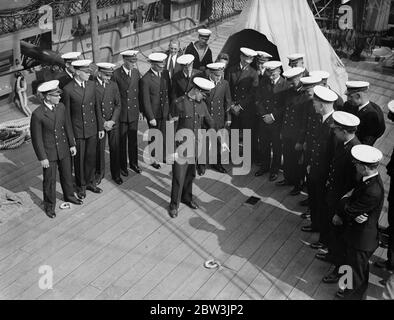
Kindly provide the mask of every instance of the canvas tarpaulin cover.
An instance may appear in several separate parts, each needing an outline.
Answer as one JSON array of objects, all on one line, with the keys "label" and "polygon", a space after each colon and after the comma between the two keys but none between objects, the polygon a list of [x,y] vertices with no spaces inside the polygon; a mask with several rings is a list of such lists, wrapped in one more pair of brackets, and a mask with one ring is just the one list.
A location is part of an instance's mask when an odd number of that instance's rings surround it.
[{"label": "canvas tarpaulin cover", "polygon": [[309,71],[316,70],[324,70],[330,73],[329,84],[332,89],[342,96],[346,88],[345,83],[348,79],[348,75],[342,62],[321,31],[306,0],[248,0],[237,22],[234,27],[233,34],[245,29],[253,29],[265,35],[269,41],[276,45],[281,60],[286,71],[288,63],[287,55],[294,53],[305,53],[305,65]]}]

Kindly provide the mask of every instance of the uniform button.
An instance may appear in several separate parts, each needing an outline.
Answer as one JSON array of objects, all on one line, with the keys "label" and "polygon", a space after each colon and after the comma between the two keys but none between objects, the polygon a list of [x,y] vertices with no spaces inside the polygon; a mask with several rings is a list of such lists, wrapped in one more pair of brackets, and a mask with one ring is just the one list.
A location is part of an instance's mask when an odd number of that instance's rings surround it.
[{"label": "uniform button", "polygon": [[84,107],[84,104],[82,104],[82,107]]}]

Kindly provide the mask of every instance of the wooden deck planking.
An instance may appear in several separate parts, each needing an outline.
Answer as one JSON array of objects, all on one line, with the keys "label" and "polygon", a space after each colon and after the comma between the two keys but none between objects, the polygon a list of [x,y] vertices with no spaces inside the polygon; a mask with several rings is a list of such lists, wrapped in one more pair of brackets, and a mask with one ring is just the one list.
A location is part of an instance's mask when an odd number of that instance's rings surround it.
[{"label": "wooden deck planking", "polygon": [[[284,267],[282,272],[273,283],[273,284],[264,297],[264,299],[271,300],[282,300],[287,299],[291,291],[303,274],[315,257],[311,253],[312,249],[304,243],[303,244],[293,257],[289,263]],[[304,242],[310,242],[311,239],[317,237],[314,235],[305,236]],[[298,241],[301,239],[296,239],[293,241]]]},{"label": "wooden deck planking", "polygon": [[[121,211],[123,215],[127,216],[132,211],[129,207],[129,201],[131,197],[137,195],[136,192],[140,191],[138,189],[130,192],[130,194],[127,194],[121,191],[119,192],[122,194],[124,193],[122,200],[123,201],[119,204],[123,206],[121,206],[120,210],[116,211],[117,207],[114,207],[108,210],[109,211],[114,209],[117,214]],[[114,222],[116,222],[115,226],[119,226],[122,228],[125,226],[123,221],[118,222],[121,217],[114,215],[109,215],[108,219],[105,219]],[[75,234],[75,239],[74,241],[77,245],[79,240],[78,235],[80,231],[76,231],[73,235],[72,231],[73,231],[72,227],[68,233],[69,237],[71,233],[74,237]],[[82,252],[77,253],[83,256],[83,253],[87,251],[86,247],[84,247],[79,244],[79,247],[83,247],[83,248]],[[137,185],[142,189],[146,187],[147,184],[142,183]],[[143,198],[144,202],[148,204],[150,200],[146,197]],[[113,234],[117,236],[118,232],[109,232],[109,234]],[[140,216],[144,218],[144,214],[140,212]],[[63,264],[61,269],[59,270],[63,272],[62,268],[66,268]],[[73,256],[72,258],[78,261],[77,257]],[[102,231],[98,231],[97,236]],[[114,202],[118,205],[119,201],[118,199],[118,202]],[[135,207],[133,209],[135,210],[139,207]],[[109,227],[111,227],[110,221],[109,223]],[[92,234],[93,240],[95,235],[93,235]],[[75,247],[74,249],[70,252],[75,251]],[[99,225],[103,223],[104,222],[100,222]],[[140,175],[141,179],[143,179],[142,175],[141,177]],[[78,228],[79,226],[75,227]],[[90,230],[89,229],[88,234]],[[113,189],[116,190],[118,189]],[[113,200],[112,198],[111,201]],[[98,240],[101,238],[97,239]],[[61,272],[59,273],[62,274]]]},{"label": "wooden deck planking", "polygon": [[[94,280],[101,272],[95,272],[91,270],[93,265],[89,266],[89,263],[80,268],[76,269],[70,277],[71,279],[76,280],[76,283],[80,282],[80,285],[84,283],[88,283]],[[152,217],[148,217],[157,221],[157,226],[160,226],[160,229],[165,223],[167,219],[168,221],[166,210],[164,209],[165,205],[166,197],[162,202],[158,202],[155,206],[153,204],[149,206],[153,212],[151,213]],[[125,249],[130,247],[130,241],[132,241],[135,236],[133,231],[128,234],[128,238],[123,241],[119,247],[118,242],[115,246],[116,249]],[[141,221],[141,228],[146,229],[144,224],[147,223],[146,219],[146,210],[141,209],[140,211],[145,213],[143,216],[145,217],[144,221]],[[65,277],[64,283],[70,287],[68,277]],[[139,222],[133,225],[132,228],[133,229],[140,223]],[[114,246],[111,242],[110,247]],[[147,194],[145,198],[151,195]],[[127,252],[123,251],[123,255]],[[86,274],[86,278],[82,277]],[[157,216],[152,214],[157,213]],[[157,230],[154,232],[161,232]],[[148,236],[152,234],[151,232]],[[146,240],[145,238],[141,240]],[[99,271],[102,269],[100,267]]]},{"label": "wooden deck planking", "polygon": [[[236,271],[236,275],[232,270],[230,274],[227,268],[222,269],[222,273],[226,273],[226,281],[234,285],[239,289],[239,285],[234,282],[232,278],[242,279],[242,283],[244,282],[238,271],[245,262],[252,257],[253,253],[258,249],[260,245],[264,240],[280,222],[283,215],[275,216],[275,207],[268,205],[268,210],[263,211],[267,216],[267,217],[252,234],[248,236],[246,240],[242,243],[228,259],[221,259],[221,257],[224,253],[217,252],[216,257],[228,267]],[[177,299],[192,298],[196,291],[200,288],[211,278],[211,275],[206,273],[205,270],[198,268],[191,275],[188,282],[181,285],[171,294],[170,299]],[[276,189],[272,195],[278,197],[279,201],[285,197],[283,189]],[[257,211],[263,210],[266,207],[265,203],[260,205],[263,208],[256,208]],[[267,196],[269,196],[271,192],[267,191]],[[248,208],[241,208],[241,210],[245,210]],[[195,259],[193,255],[190,259]]]},{"label": "wooden deck planking", "polygon": [[[99,196],[91,193],[91,198],[92,202],[89,208],[81,208],[81,212],[71,215],[61,215],[54,220],[50,220],[43,216],[43,225],[47,225],[52,233],[43,233],[36,239],[30,242],[28,246],[23,249],[28,250],[33,254],[40,255],[42,251],[44,256],[50,252],[55,252],[61,247],[62,241],[71,241],[69,234],[74,226],[77,228],[76,233],[77,234],[83,230],[87,230],[101,219],[109,214],[105,210],[104,204],[106,204],[108,208],[110,204],[108,201],[112,195],[119,193],[119,189],[113,188],[113,190],[105,193],[99,198]],[[131,179],[125,182],[125,186],[131,183]],[[99,208],[104,209],[93,215],[93,214]],[[115,201],[115,206],[123,204]],[[53,237],[57,238],[56,242],[52,243]],[[56,226],[51,231],[50,227],[54,225]],[[0,287],[2,287],[2,282],[0,279]],[[127,196],[124,201],[124,202],[128,200]],[[115,197],[111,200],[117,200]],[[34,252],[37,248],[39,251]],[[93,201],[98,198],[100,200]],[[6,280],[10,281],[10,277]],[[141,176],[136,178],[136,179],[140,178]],[[42,213],[40,213],[40,214],[42,218]]]},{"label": "wooden deck planking", "polygon": [[[235,252],[249,236],[258,231],[258,227],[268,216],[274,215],[275,207],[271,208],[271,203],[268,201],[256,208],[256,214],[258,218],[255,224],[253,220],[245,224],[245,230],[241,229],[236,231],[239,232],[240,243],[235,242],[234,245],[231,240],[235,236],[231,236],[229,244],[222,240],[222,247],[226,248],[225,252],[219,255],[220,260],[227,261],[231,254]],[[204,296],[208,299],[214,299],[221,290],[228,282],[231,278],[227,277],[227,273],[233,273],[232,270],[226,268],[225,272],[215,272],[194,295],[192,299],[205,299]],[[264,189],[260,188],[257,193],[264,191],[268,195],[267,199],[272,195],[275,188],[274,183],[269,183]],[[252,230],[248,229],[250,222]]]},{"label": "wooden deck planking", "polygon": [[[172,224],[165,226],[166,230],[165,239],[153,248],[149,255],[154,256],[153,259],[165,253],[165,257],[169,254],[183,242],[185,237],[187,237],[187,228],[189,225],[190,213],[193,215],[191,210],[186,207],[184,211],[177,220],[182,216],[182,220],[179,221],[173,229]],[[104,290],[103,295],[107,298],[111,296],[111,294],[116,294],[120,297],[128,291],[124,289],[125,283],[129,284],[125,287],[131,287],[140,280],[133,277],[133,273],[141,276],[142,277],[149,271],[156,266],[159,262],[153,260],[149,256],[135,262],[133,260],[133,269],[124,274],[119,278],[118,278]],[[132,253],[129,257],[133,257]],[[218,204],[215,205],[218,209]],[[221,192],[226,191],[222,189]],[[216,185],[219,182],[215,182]],[[204,199],[203,195],[201,199]]]},{"label": "wooden deck planking", "polygon": [[[194,227],[195,229],[192,235],[193,239],[190,245],[198,242],[198,246],[194,245],[194,250],[188,250],[189,243],[184,243],[181,247],[176,249],[173,253],[176,259],[180,258],[176,267],[148,293],[143,299],[158,299],[159,296],[168,297],[176,287],[185,281],[190,273],[197,268],[201,268],[204,261],[213,256],[212,248],[206,245],[207,241],[216,236],[214,232],[218,230],[223,233],[223,229],[228,230],[228,227],[234,225],[233,220],[235,211],[242,205],[242,200],[236,196],[239,191],[234,188],[230,188],[227,193],[225,190],[220,193],[220,198],[224,205],[220,209],[215,211],[207,217],[199,217],[195,218]],[[253,190],[258,186],[265,183],[262,179],[252,178],[250,183],[247,185],[248,189]],[[197,256],[197,259],[191,259],[190,256]],[[246,195],[242,196],[245,200]]]},{"label": "wooden deck planking", "polygon": [[[194,251],[200,256],[200,262],[199,267],[203,269],[203,263],[209,258],[213,256],[213,253],[217,247],[224,239],[220,235],[218,240],[215,232],[225,233],[230,233],[232,229],[244,226],[241,222],[245,219],[250,223],[252,213],[250,208],[245,216],[239,213],[239,208],[242,202],[238,201],[238,203],[228,203],[220,209],[220,202],[217,209],[213,208],[209,208],[211,212],[215,212],[213,218],[216,222],[221,224],[221,228],[225,228],[225,232],[217,228],[202,217],[197,217],[190,219],[189,223],[190,229],[190,233],[185,230],[187,236],[183,241],[183,246],[174,251],[148,274],[145,280],[140,282],[140,286],[132,288],[122,299],[133,298],[145,298],[149,291],[155,287],[165,276],[176,268],[179,263],[185,259],[190,251],[187,247],[192,247]],[[227,211],[225,221],[221,221],[217,220],[218,214]],[[211,239],[213,246],[206,242]],[[234,241],[237,238],[234,236],[230,241]],[[220,192],[224,188],[220,188],[216,191]],[[258,183],[255,178],[253,181]],[[185,244],[184,242],[190,242]]]}]

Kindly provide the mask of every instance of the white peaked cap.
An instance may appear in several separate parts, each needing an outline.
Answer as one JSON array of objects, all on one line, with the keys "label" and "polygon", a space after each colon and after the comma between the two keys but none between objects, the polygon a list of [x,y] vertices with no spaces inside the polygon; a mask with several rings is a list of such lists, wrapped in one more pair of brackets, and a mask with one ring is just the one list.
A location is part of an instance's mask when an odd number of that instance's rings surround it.
[{"label": "white peaked cap", "polygon": [[362,145],[357,145],[352,148],[351,151],[352,156],[357,160],[363,163],[370,164],[375,164],[381,161],[383,157],[383,156],[382,152],[378,149],[374,147],[367,145],[360,144]]}]

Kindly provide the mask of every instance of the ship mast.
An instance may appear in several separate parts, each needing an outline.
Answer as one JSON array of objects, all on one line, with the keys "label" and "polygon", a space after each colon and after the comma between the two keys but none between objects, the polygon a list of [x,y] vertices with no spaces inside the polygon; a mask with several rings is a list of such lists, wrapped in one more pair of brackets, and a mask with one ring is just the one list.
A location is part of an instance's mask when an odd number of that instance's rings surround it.
[{"label": "ship mast", "polygon": [[97,18],[98,14],[97,9],[97,5],[96,0],[90,0],[90,14],[91,20],[90,18],[91,24],[91,31],[92,47],[93,61],[95,62],[99,62],[100,60],[99,40],[98,33],[98,22]]}]

